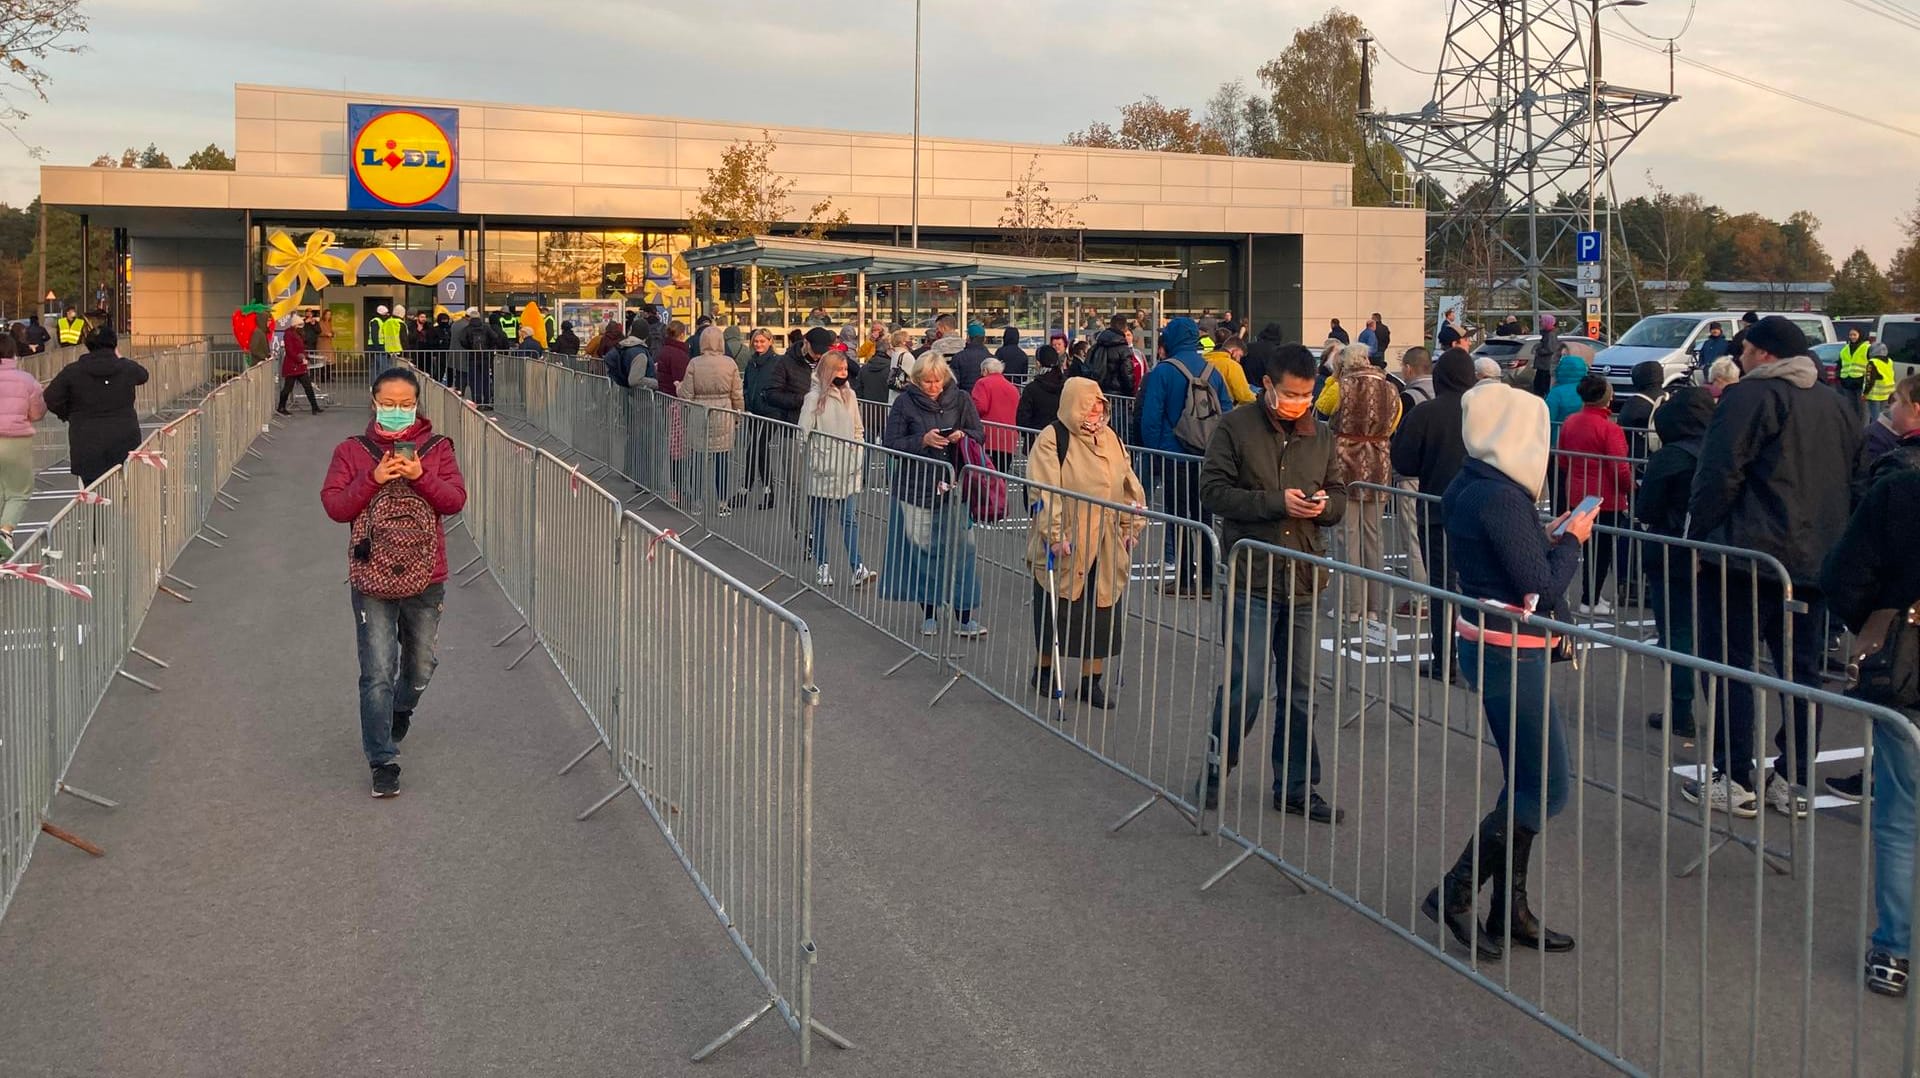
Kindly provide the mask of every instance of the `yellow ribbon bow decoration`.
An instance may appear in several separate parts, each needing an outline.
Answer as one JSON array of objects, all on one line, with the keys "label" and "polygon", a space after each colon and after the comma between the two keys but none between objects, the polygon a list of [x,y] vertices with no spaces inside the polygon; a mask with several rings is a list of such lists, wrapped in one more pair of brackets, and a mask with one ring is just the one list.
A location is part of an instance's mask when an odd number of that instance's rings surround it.
[{"label": "yellow ribbon bow decoration", "polygon": [[268,287],[269,295],[278,296],[270,310],[276,322],[303,304],[308,287],[322,291],[330,282],[328,272],[339,272],[341,285],[356,285],[358,268],[369,260],[375,261],[396,280],[431,288],[467,265],[463,257],[450,256],[419,277],[415,277],[392,250],[384,248],[365,248],[344,259],[327,252],[335,243],[336,236],[330,230],[318,229],[309,234],[302,250],[283,230],[270,233],[265,258],[267,266],[278,270]]}]

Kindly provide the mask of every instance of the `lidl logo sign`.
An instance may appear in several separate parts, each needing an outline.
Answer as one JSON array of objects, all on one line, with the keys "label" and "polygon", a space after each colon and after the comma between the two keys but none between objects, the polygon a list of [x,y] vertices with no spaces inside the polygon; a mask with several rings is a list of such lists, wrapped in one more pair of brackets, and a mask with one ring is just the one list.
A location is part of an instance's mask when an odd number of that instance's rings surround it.
[{"label": "lidl logo sign", "polygon": [[457,109],[349,104],[349,210],[411,210],[458,211],[458,114]]}]

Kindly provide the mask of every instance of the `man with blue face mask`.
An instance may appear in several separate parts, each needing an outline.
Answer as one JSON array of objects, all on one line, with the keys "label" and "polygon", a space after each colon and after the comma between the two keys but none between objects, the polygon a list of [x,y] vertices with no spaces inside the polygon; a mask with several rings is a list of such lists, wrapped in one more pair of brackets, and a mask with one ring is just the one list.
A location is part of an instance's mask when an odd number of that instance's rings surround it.
[{"label": "man with blue face mask", "polygon": [[408,367],[383,371],[372,388],[372,417],[365,432],[336,446],[322,491],[322,502],[331,520],[351,526],[348,565],[360,668],[359,709],[363,750],[372,771],[372,796],[385,799],[398,794],[398,743],[407,736],[414,712],[437,664],[437,634],[448,573],[443,518],[461,511],[467,499],[452,441],[433,432],[430,422],[418,413],[419,377]]}]

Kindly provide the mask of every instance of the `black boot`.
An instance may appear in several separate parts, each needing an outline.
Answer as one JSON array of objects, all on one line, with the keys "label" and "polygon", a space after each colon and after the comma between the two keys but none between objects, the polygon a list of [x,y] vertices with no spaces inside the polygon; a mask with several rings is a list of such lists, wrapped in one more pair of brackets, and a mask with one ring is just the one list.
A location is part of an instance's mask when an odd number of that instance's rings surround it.
[{"label": "black boot", "polygon": [[410,729],[410,723],[413,712],[409,710],[395,710],[393,714],[391,732],[392,740],[397,744],[405,739]]},{"label": "black boot", "polygon": [[1489,839],[1499,831],[1499,824],[1491,814],[1481,822],[1479,837],[1479,866],[1475,873],[1475,842],[1470,840],[1439,886],[1428,893],[1421,910],[1428,918],[1445,925],[1460,944],[1475,950],[1482,960],[1499,960],[1503,954],[1502,936],[1482,932],[1475,938],[1474,914],[1479,886],[1492,876],[1493,862],[1504,850],[1504,842],[1495,843]]},{"label": "black boot", "polygon": [[1511,896],[1509,901],[1503,879],[1496,878],[1486,926],[1487,934],[1496,938],[1504,938],[1510,923],[1512,944],[1555,953],[1572,950],[1576,942],[1571,936],[1544,928],[1529,908],[1526,893],[1526,883],[1531,851],[1536,832],[1516,825],[1513,838]]},{"label": "black boot", "polygon": [[1100,673],[1081,677],[1079,699],[1088,702],[1094,709],[1110,710],[1118,706],[1105,696],[1103,689],[1103,679]]}]

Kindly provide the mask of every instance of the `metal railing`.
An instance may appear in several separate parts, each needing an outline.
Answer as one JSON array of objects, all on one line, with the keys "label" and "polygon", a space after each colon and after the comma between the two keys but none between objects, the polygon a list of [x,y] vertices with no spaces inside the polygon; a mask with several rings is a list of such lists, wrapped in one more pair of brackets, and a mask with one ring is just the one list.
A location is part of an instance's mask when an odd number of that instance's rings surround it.
[{"label": "metal railing", "polygon": [[193,409],[151,433],[131,458],[67,501],[44,528],[23,541],[12,562],[0,567],[0,915],[5,913],[43,828],[94,853],[89,844],[45,822],[53,797],[62,791],[113,808],[115,803],[65,784],[66,771],[100,701],[116,676],[158,692],[160,687],[125,668],[130,654],[164,669],[166,663],[133,645],[157,594],[191,586],[168,572],[187,544],[198,538],[217,545],[209,518],[217,500],[235,500],[221,489],[254,438],[267,432],[274,384],[267,371],[257,371],[218,387]]},{"label": "metal railing", "polygon": [[453,437],[471,477],[463,521],[481,553],[462,572],[487,559],[463,584],[491,572],[526,621],[496,645],[527,632],[528,644],[510,666],[543,647],[596,727],[598,738],[560,771],[563,775],[604,747],[619,778],[618,786],[578,816],[584,821],[625,792],[634,792],[765,994],[763,1005],[692,1055],[701,1061],[773,1013],[797,1036],[802,1066],[809,1061],[814,1033],[843,1049],[851,1044],[813,1017],[811,989],[818,952],[813,936],[813,730],[817,704],[811,635],[805,622],[623,507],[619,499],[560,457],[512,438],[446,385],[430,382],[424,400],[443,430]]},{"label": "metal railing", "polygon": [[[1799,819],[1762,804],[1732,817],[1679,795],[1705,773],[1669,739],[1643,740],[1640,714],[1663,706],[1674,681],[1691,678],[1709,703],[1743,690],[1763,701],[1750,720],[1755,745],[1779,715],[1800,711],[1826,729],[1811,759],[1790,739],[1775,768],[1804,779],[1797,789],[1810,798],[1824,776],[1876,770],[1875,751],[1891,753],[1909,790],[1920,737],[1907,717],[1793,682],[1665,650],[1571,623],[1528,617],[1514,643],[1457,643],[1461,685],[1416,676],[1421,641],[1412,633],[1371,637],[1345,631],[1329,614],[1345,590],[1368,582],[1396,596],[1451,608],[1471,626],[1506,631],[1508,612],[1466,596],[1247,540],[1233,548],[1226,575],[1228,604],[1253,591],[1284,597],[1292,616],[1250,618],[1247,654],[1274,655],[1274,677],[1284,687],[1274,722],[1250,711],[1234,717],[1247,742],[1219,790],[1215,833],[1240,849],[1205,887],[1256,858],[1380,923],[1608,1062],[1632,1073],[1915,1073],[1916,1005],[1868,998],[1860,976],[1876,894],[1899,893],[1869,867],[1876,838],[1872,795],[1856,809],[1822,796]],[[1517,889],[1542,921],[1578,940],[1567,954],[1519,946],[1519,927],[1493,913]],[[1332,828],[1269,805],[1309,789],[1342,817]],[[1459,943],[1443,924],[1449,866],[1465,881]],[[1711,857],[1729,834],[1766,855],[1722,865]],[[1570,662],[1526,644],[1550,635],[1571,643]],[[1716,728],[1705,723],[1701,759],[1714,755]]]},{"label": "metal railing", "polygon": [[[150,349],[140,352],[124,349],[120,353],[140,363],[148,372],[148,381],[135,389],[135,411],[142,422],[154,420],[174,409],[180,402],[196,398],[218,381],[216,358],[203,340],[169,348]],[[35,425],[34,450],[36,472],[53,472],[68,460],[68,437],[65,423],[50,415]],[[65,365],[85,354],[85,349],[72,348],[21,358],[22,369],[30,370],[44,384]]]},{"label": "metal railing", "polygon": [[[1246,542],[1235,547],[1210,599],[1170,601],[1151,591],[1166,533],[1218,555],[1205,522],[1035,486],[1015,467],[1004,520],[974,522],[959,495],[971,473],[895,459],[886,448],[838,440],[835,452],[863,455],[854,519],[876,522],[902,490],[939,489],[951,523],[921,533],[945,547],[945,585],[991,633],[962,635],[936,618],[931,637],[912,638],[913,597],[813,579],[793,509],[823,468],[802,454],[799,428],[730,413],[730,437],[702,443],[716,428],[702,408],[645,391],[614,397],[614,425],[597,429],[587,398],[611,389],[555,367],[530,363],[501,377],[522,416],[583,455],[610,462],[701,528],[890,633],[955,676],[972,681],[1152,793],[1124,824],[1159,800],[1241,849],[1205,886],[1260,858],[1383,924],[1616,1067],[1634,1073],[1804,1072],[1915,1073],[1916,1005],[1869,1002],[1859,976],[1874,888],[1874,809],[1819,795],[1822,778],[1875,765],[1872,731],[1891,760],[1919,760],[1920,741],[1905,717],[1834,696],[1796,656],[1809,614],[1780,563],[1762,553],[1602,526],[1587,546],[1610,541],[1640,604],[1623,611],[1573,613],[1578,583],[1563,618],[1532,618],[1528,627],[1569,640],[1568,662],[1518,656],[1458,639],[1456,617],[1478,622],[1500,612],[1452,587],[1460,558],[1430,514],[1438,496],[1355,483],[1349,494],[1373,494],[1382,522],[1381,570]],[[1497,963],[1479,949],[1489,932],[1469,930],[1466,957],[1420,909],[1463,838],[1492,816],[1501,887],[1531,880],[1534,910],[1580,939],[1572,955],[1515,952],[1509,924],[1500,925]],[[1107,612],[1062,610],[1023,507],[1050,496],[1100,529],[1135,520],[1124,586]],[[764,431],[771,458],[790,448],[768,494],[687,464],[699,456],[748,456]],[[1515,801],[1522,790],[1568,819],[1540,828],[1531,869],[1518,865]],[[1757,775],[1737,814],[1710,811],[1714,759],[1726,770]],[[1764,742],[1780,718],[1781,813],[1769,807],[1765,765],[1738,757]],[[1087,675],[1100,634],[1109,636],[1101,670],[1112,711],[1081,699],[1065,667]],[[1194,458],[1158,460],[1134,450],[1137,469],[1171,482]],[[1337,826],[1306,821],[1311,792],[1324,795]],[[1667,733],[1685,714],[1698,721],[1697,750]],[[1474,838],[1466,873],[1496,863]],[[1377,618],[1341,618],[1359,592]],[[880,579],[909,551],[885,544]],[[1409,581],[1416,547],[1432,584]],[[1064,647],[1059,625],[1082,641],[1078,659]]]}]

